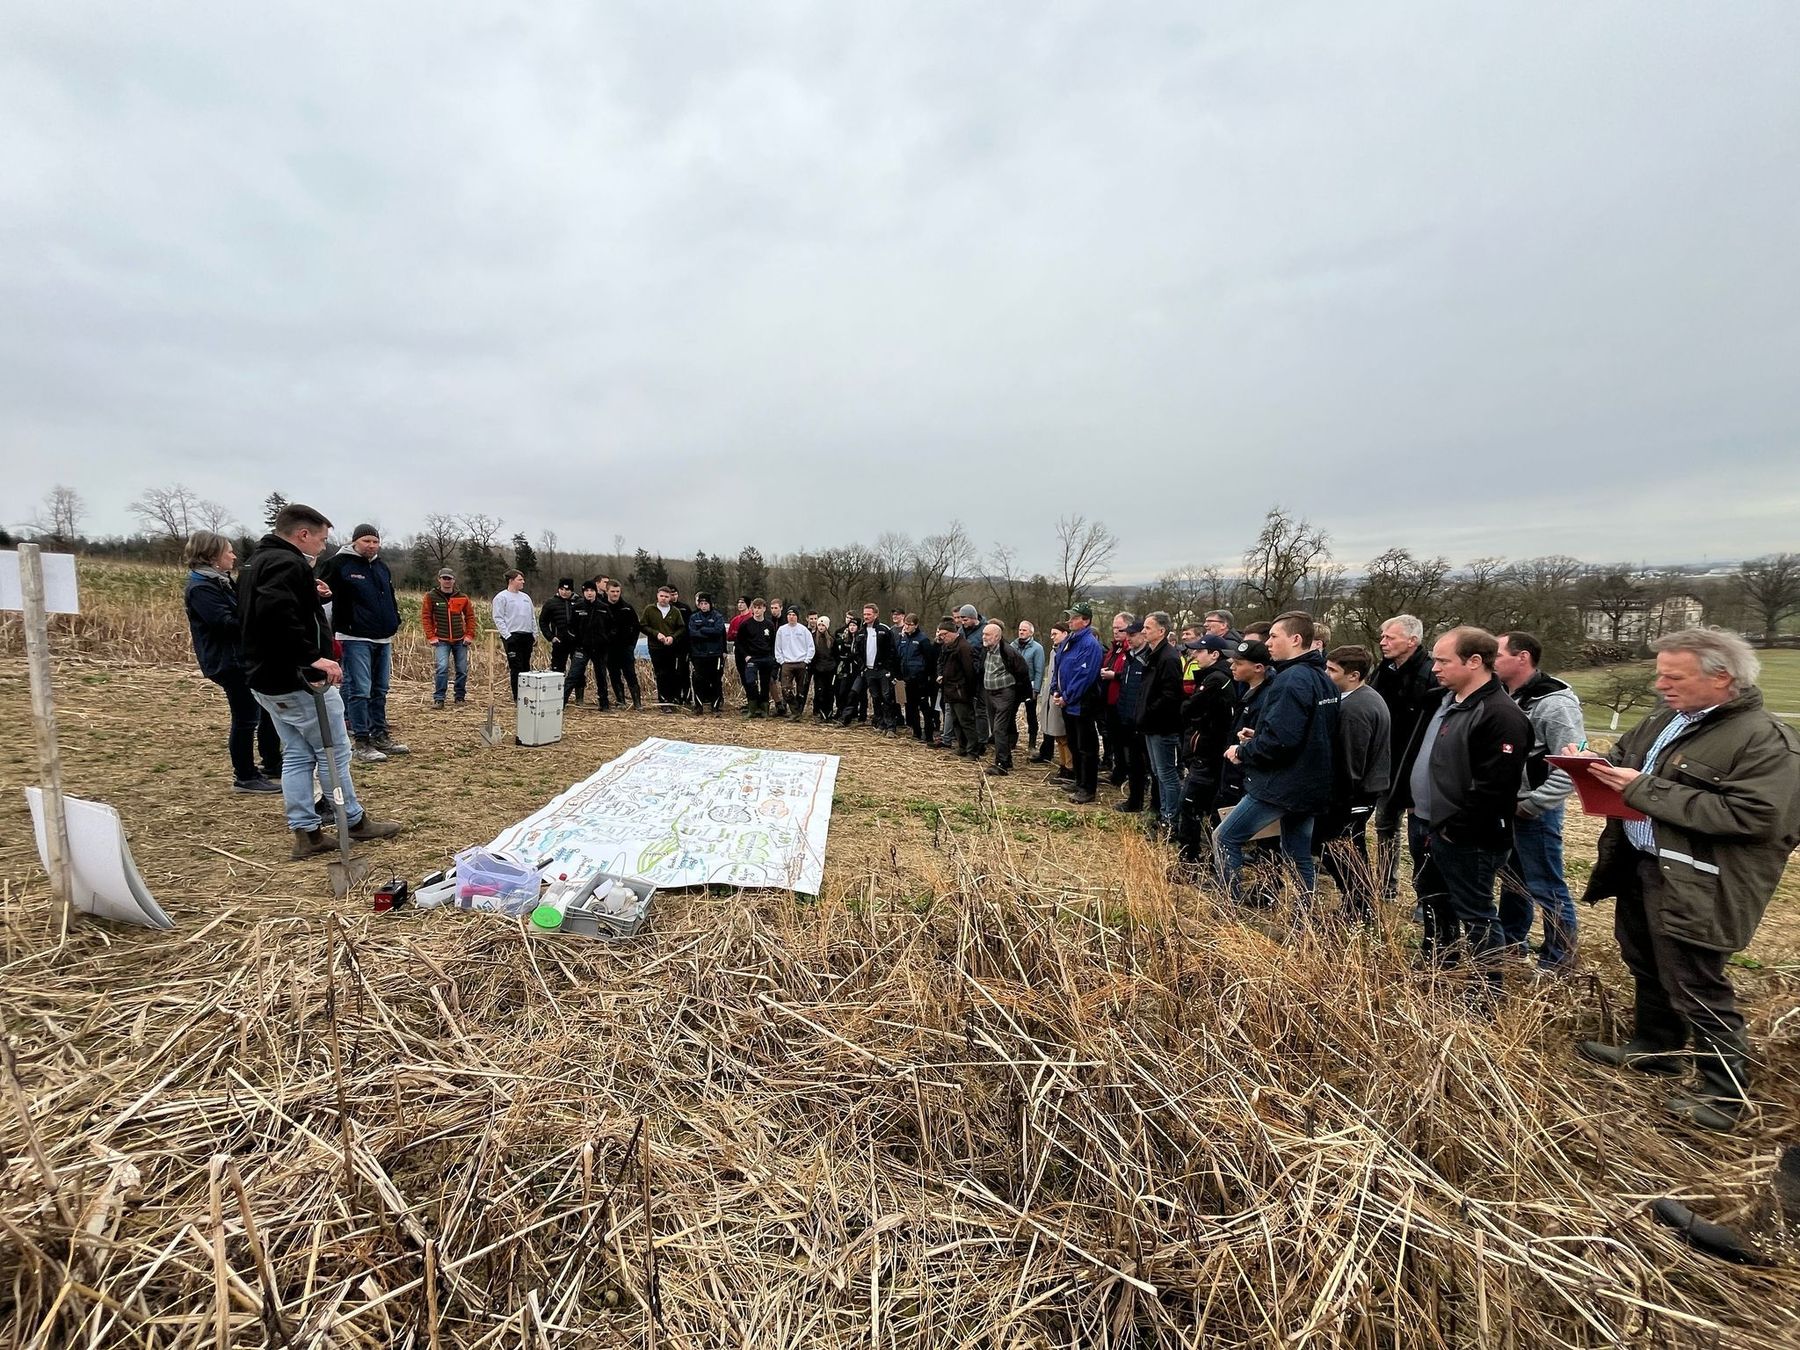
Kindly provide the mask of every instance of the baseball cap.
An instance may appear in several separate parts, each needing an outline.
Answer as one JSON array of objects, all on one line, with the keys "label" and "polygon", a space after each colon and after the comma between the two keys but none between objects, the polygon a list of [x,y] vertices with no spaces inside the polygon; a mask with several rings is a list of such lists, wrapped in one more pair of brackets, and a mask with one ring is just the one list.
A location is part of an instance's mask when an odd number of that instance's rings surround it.
[{"label": "baseball cap", "polygon": [[1268,665],[1272,663],[1272,657],[1266,644],[1257,639],[1248,639],[1239,642],[1233,652],[1234,657],[1256,664]]},{"label": "baseball cap", "polygon": [[1188,644],[1188,650],[1208,650],[1225,654],[1231,653],[1237,645],[1227,639],[1222,635],[1208,634]]},{"label": "baseball cap", "polygon": [[1093,605],[1085,600],[1073,605],[1064,611],[1065,617],[1078,615],[1091,621],[1093,617]]},{"label": "baseball cap", "polygon": [[455,576],[454,572],[446,568],[440,570],[437,575],[440,580],[446,578],[454,580]]}]

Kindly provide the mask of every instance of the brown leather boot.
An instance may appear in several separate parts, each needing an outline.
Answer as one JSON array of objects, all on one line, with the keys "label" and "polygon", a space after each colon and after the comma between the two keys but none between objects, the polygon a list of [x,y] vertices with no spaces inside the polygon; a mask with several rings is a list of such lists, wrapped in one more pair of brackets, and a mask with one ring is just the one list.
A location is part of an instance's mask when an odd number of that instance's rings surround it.
[{"label": "brown leather boot", "polygon": [[351,839],[358,841],[368,841],[386,839],[396,835],[403,829],[399,821],[381,821],[372,819],[366,812],[355,824],[350,826],[348,832]]},{"label": "brown leather boot", "polygon": [[310,830],[292,830],[293,842],[289,861],[299,861],[319,854],[335,851],[338,846],[335,836],[325,832],[320,828],[316,827]]}]

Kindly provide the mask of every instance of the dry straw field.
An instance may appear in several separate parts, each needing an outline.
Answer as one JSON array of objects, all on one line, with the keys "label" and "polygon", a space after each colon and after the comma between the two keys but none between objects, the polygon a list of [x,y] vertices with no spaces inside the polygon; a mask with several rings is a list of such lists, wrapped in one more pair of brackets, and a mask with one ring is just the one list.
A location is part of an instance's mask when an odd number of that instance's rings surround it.
[{"label": "dry straw field", "polygon": [[[485,750],[474,733],[480,712],[430,713],[417,651],[404,652],[394,718],[415,754],[359,773],[359,791],[410,829],[368,856],[413,878],[651,733],[827,750],[842,756],[825,891],[815,903],[769,894],[672,895],[646,937],[614,945],[529,940],[507,921],[443,912],[378,917],[331,900],[322,864],[289,865],[276,809],[224,791],[224,700],[191,671],[170,576],[89,577],[89,605],[57,668],[70,791],[118,806],[148,882],[180,925],[171,935],[80,923],[56,951],[18,787],[32,777],[23,663],[0,653],[0,1034],[10,1048],[0,1073],[0,1344],[37,1347],[912,1346],[1792,1346],[1800,1342],[1800,1269],[1767,1197],[1774,1152],[1800,1119],[1792,884],[1740,974],[1769,1100],[1752,1127],[1724,1139],[1664,1127],[1655,1084],[1611,1078],[1572,1058],[1578,1036],[1610,1033],[1630,1004],[1602,911],[1587,911],[1583,978],[1544,992],[1519,987],[1492,1026],[1461,1016],[1455,992],[1410,974],[1404,911],[1380,941],[1242,916],[1170,878],[1167,860],[1121,815],[1071,812],[1024,774],[986,786],[969,765],[855,731],[580,712],[559,746]],[[1779,1264],[1746,1270],[1696,1256],[1646,1217],[1647,1199],[1670,1192],[1759,1234]]]}]

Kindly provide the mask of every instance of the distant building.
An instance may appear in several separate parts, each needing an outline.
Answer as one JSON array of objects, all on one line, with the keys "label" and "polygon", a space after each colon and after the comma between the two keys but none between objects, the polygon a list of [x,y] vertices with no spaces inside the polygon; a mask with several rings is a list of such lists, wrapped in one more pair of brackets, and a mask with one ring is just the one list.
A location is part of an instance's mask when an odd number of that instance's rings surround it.
[{"label": "distant building", "polygon": [[1618,613],[1586,606],[1580,611],[1584,637],[1590,641],[1643,645],[1668,633],[1701,625],[1704,617],[1704,603],[1692,594],[1679,593],[1657,600],[1629,600]]}]

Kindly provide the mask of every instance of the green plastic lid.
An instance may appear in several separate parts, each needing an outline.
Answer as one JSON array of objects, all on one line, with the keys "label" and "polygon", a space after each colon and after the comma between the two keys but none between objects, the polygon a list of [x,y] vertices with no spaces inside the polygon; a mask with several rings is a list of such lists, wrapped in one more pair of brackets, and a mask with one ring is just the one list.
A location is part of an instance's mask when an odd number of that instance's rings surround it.
[{"label": "green plastic lid", "polygon": [[552,905],[539,905],[531,913],[531,921],[535,926],[545,929],[557,929],[561,927],[563,920],[563,912]]}]

